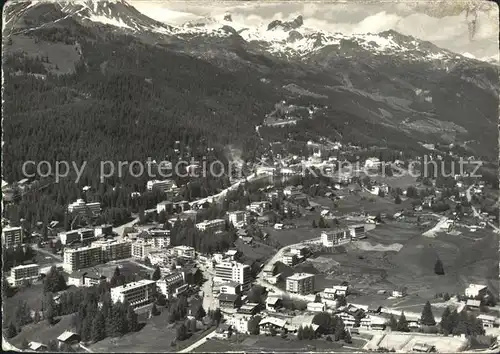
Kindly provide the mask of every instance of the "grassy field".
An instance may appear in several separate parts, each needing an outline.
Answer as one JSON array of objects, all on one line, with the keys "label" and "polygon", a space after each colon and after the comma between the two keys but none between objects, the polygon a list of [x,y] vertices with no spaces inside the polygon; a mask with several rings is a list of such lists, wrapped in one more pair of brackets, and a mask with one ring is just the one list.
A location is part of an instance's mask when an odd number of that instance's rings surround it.
[{"label": "grassy field", "polygon": [[320,237],[321,229],[316,229],[309,225],[310,226],[292,229],[276,230],[271,227],[266,227],[261,230],[268,233],[270,238],[277,241],[282,247],[289,245],[294,244],[307,240]]},{"label": "grassy field", "polygon": [[194,350],[194,352],[274,352],[309,352],[313,351],[320,352],[329,352],[336,351],[340,352],[353,351],[351,348],[359,348],[364,345],[364,341],[360,341],[354,340],[353,343],[348,345],[348,348],[343,347],[342,342],[329,342],[323,339],[309,340],[300,341],[295,339],[295,336],[290,336],[291,339],[284,339],[278,336],[275,337],[262,335],[258,336],[237,335],[237,338],[231,338],[228,340],[211,339]]},{"label": "grassy field", "polygon": [[40,322],[36,324],[32,323],[23,327],[20,333],[15,337],[9,340],[10,343],[15,346],[20,347],[23,341],[23,340],[40,342],[41,343],[48,344],[49,341],[54,340],[65,331],[71,329],[71,315],[68,315],[57,318],[58,322],[51,326],[45,321]]},{"label": "grassy field", "polygon": [[254,260],[260,261],[269,259],[273,254],[278,251],[274,248],[267,245],[254,242],[250,245],[246,244],[239,239],[235,243],[236,248],[243,253],[244,257],[249,259]]},{"label": "grassy field", "polygon": [[[415,306],[433,298],[436,293],[462,294],[469,283],[487,284],[494,292],[498,291],[497,279],[498,275],[498,239],[491,231],[483,230],[473,233],[464,231],[461,235],[454,236],[441,232],[436,238],[428,238],[421,235],[422,231],[414,225],[397,222],[389,222],[369,232],[368,238],[358,245],[356,242],[336,249],[335,253],[319,254],[306,262],[325,275],[317,277],[317,289],[344,281],[348,281],[359,295],[350,297],[349,301],[360,303],[399,306]],[[389,292],[403,286],[407,286],[409,295],[403,299],[387,300],[388,295],[378,295],[377,290],[385,290]],[[434,265],[438,256],[444,264],[445,275],[435,275]],[[390,246],[393,250],[383,250]]]}]

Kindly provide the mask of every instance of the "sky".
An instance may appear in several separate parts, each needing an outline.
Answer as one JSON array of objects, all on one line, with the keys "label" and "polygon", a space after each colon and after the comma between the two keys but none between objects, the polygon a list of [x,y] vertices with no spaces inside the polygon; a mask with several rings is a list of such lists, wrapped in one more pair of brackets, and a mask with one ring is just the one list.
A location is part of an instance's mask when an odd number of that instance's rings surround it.
[{"label": "sky", "polygon": [[[498,9],[496,4],[475,0],[433,0],[428,1],[416,0],[411,1],[405,0],[397,1],[373,0],[341,2],[285,1],[274,2],[268,1],[237,2],[231,1],[175,1],[129,0],[128,2],[146,15],[159,21],[174,25],[181,25],[187,21],[206,16],[219,17],[226,13],[230,13],[234,21],[250,26],[266,24],[275,19],[290,20],[301,14],[304,19],[304,26],[335,32],[341,32],[346,34],[375,33],[390,29],[424,40],[430,41],[440,47],[462,54],[467,54],[479,59],[494,57],[498,59]],[[476,28],[471,40],[470,32],[471,23],[475,17],[471,12],[467,17],[466,8],[472,8],[481,4],[477,12]]]}]

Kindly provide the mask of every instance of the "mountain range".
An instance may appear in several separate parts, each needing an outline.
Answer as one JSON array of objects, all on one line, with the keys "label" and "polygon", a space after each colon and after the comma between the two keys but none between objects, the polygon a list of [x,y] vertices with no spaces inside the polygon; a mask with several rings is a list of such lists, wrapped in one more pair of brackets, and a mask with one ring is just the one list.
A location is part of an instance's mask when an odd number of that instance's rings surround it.
[{"label": "mountain range", "polygon": [[[251,28],[234,22],[230,13],[217,18],[205,17],[177,26],[156,21],[141,13],[125,1],[56,2],[25,2],[11,4],[5,8],[3,34],[10,44],[5,49],[7,55],[34,58],[44,53],[54,65],[43,64],[40,75],[69,74],[85,69],[80,75],[112,75],[123,69],[163,90],[149,103],[157,105],[154,109],[169,112],[172,108],[167,99],[187,99],[198,110],[201,122],[192,123],[198,128],[208,126],[215,115],[222,131],[229,137],[220,141],[224,144],[242,143],[239,135],[252,135],[277,102],[283,100],[298,105],[323,107],[308,121],[302,121],[295,127],[268,129],[267,139],[281,139],[291,132],[295,140],[320,134],[328,138],[344,139],[367,145],[385,146],[396,149],[418,149],[421,142],[440,142],[461,145],[472,153],[494,161],[497,156],[497,127],[499,87],[497,66],[440,48],[428,42],[390,30],[378,33],[347,35],[307,27],[307,18],[299,16],[289,21],[276,20],[262,26]],[[207,71],[216,79],[211,87],[205,80]],[[154,122],[160,127],[172,123],[167,118],[162,122]],[[70,58],[60,59],[62,53],[71,52]],[[73,89],[81,93],[81,85],[74,85]],[[102,55],[90,52],[98,47]],[[6,64],[6,72],[15,71]],[[189,86],[182,80],[193,80]]]}]

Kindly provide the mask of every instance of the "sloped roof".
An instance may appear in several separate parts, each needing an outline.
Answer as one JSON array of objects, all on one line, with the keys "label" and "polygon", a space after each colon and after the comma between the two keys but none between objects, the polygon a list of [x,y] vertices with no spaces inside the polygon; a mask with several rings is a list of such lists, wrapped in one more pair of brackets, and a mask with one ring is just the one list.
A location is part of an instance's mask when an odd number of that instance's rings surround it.
[{"label": "sloped roof", "polygon": [[64,331],[58,338],[57,336],[57,340],[64,342],[68,340],[69,339],[74,336],[78,336],[79,335],[75,333],[70,331]]}]

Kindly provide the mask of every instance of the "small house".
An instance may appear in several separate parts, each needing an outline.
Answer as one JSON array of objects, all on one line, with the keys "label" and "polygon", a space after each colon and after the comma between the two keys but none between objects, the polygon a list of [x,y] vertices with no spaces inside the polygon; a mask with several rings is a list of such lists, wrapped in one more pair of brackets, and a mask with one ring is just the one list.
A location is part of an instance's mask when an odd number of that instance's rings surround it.
[{"label": "small house", "polygon": [[221,324],[216,330],[216,334],[217,338],[222,339],[229,339],[232,333],[232,326],[225,324]]},{"label": "small house", "polygon": [[321,303],[313,302],[307,304],[307,311],[314,312],[323,312],[326,310],[326,306],[325,303]]},{"label": "small house", "polygon": [[266,300],[266,310],[273,312],[277,312],[275,311],[280,307],[281,307],[282,302],[281,298],[274,296],[268,296]]},{"label": "small house", "polygon": [[29,350],[39,352],[47,351],[47,347],[45,344],[33,341],[29,343],[28,348]]},{"label": "small house", "polygon": [[286,326],[287,322],[286,320],[270,316],[268,316],[260,321],[259,325],[260,333],[266,334],[271,333],[273,329],[277,332],[281,331],[286,330]]},{"label": "small house", "polygon": [[80,342],[80,336],[76,333],[69,331],[65,331],[58,337],[57,338],[59,345],[65,344],[72,345]]},{"label": "small house", "polygon": [[224,293],[219,295],[218,299],[219,303],[219,307],[222,309],[226,309],[229,308],[233,309],[238,307],[240,299],[240,296],[237,294]]},{"label": "small house", "polygon": [[466,305],[469,309],[479,309],[480,305],[481,305],[481,301],[480,300],[476,300],[471,299],[467,300]]},{"label": "small house", "polygon": [[484,328],[490,328],[497,327],[498,325],[497,321],[498,321],[497,317],[489,315],[484,314],[480,314],[477,318],[479,320],[480,320]]}]

